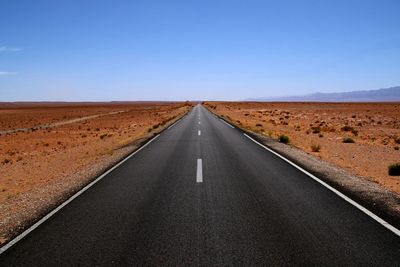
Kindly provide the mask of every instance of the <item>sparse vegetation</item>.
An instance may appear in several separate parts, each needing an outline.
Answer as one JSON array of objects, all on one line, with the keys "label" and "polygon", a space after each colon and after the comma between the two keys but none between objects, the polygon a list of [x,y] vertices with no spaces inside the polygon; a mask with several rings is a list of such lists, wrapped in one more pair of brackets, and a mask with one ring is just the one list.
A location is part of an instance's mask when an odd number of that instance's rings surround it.
[{"label": "sparse vegetation", "polygon": [[[0,232],[0,237],[5,237],[5,232],[20,225],[10,223],[9,216],[16,216],[17,221],[25,224],[27,219],[32,220],[35,215],[49,204],[49,194],[59,200],[64,194],[76,189],[89,175],[93,175],[122,156],[125,152],[133,149],[145,139],[151,137],[152,133],[147,133],[148,127],[159,124],[158,129],[167,123],[169,119],[180,118],[188,109],[180,103],[147,103],[100,103],[95,105],[82,103],[82,107],[75,105],[52,103],[47,103],[43,106],[37,103],[31,104],[14,103],[10,109],[7,105],[1,104],[0,124],[1,128],[0,141],[0,202],[9,204],[12,213],[3,210],[3,223]],[[24,194],[28,191],[33,193],[26,198],[33,205],[21,205],[16,197],[19,193]],[[64,114],[71,123],[59,125],[64,119]],[[87,121],[74,121],[88,116]],[[50,128],[42,125],[56,124]],[[70,177],[70,179],[59,179],[62,177]],[[111,159],[105,158],[112,155]],[[95,117],[101,114],[105,116]]]},{"label": "sparse vegetation", "polygon": [[388,174],[391,176],[400,176],[400,163],[395,163],[397,164],[393,164],[388,167]]},{"label": "sparse vegetation", "polygon": [[321,146],[319,145],[314,144],[310,146],[312,147],[311,148],[313,152],[319,152],[321,148]]},{"label": "sparse vegetation", "polygon": [[347,125],[345,126],[344,126],[340,129],[343,131],[347,131],[345,132],[349,131],[353,131],[355,129],[353,127]]},{"label": "sparse vegetation", "polygon": [[320,133],[321,129],[319,126],[315,126],[317,127],[311,127],[312,133],[315,134]]},{"label": "sparse vegetation", "polygon": [[286,144],[289,143],[289,137],[285,135],[280,135],[279,138],[279,142]]},{"label": "sparse vegetation", "polygon": [[[395,183],[388,177],[387,170],[389,165],[398,162],[400,150],[400,105],[390,103],[362,103],[358,104],[348,103],[311,103],[237,103],[217,102],[218,115],[230,116],[233,121],[241,120],[242,128],[258,133],[262,133],[266,138],[270,137],[278,141],[281,134],[288,136],[292,145],[324,160],[335,163],[340,167],[352,168],[355,173],[362,176],[370,175],[383,186],[387,186],[392,190],[400,193],[400,183]],[[289,126],[285,125],[286,121]]]},{"label": "sparse vegetation", "polygon": [[352,138],[348,137],[346,137],[343,139],[343,143],[355,143],[355,142]]},{"label": "sparse vegetation", "polygon": [[352,127],[347,125],[345,127],[344,125],[341,129],[342,131],[349,132],[349,131],[356,136],[358,135],[358,131]]}]

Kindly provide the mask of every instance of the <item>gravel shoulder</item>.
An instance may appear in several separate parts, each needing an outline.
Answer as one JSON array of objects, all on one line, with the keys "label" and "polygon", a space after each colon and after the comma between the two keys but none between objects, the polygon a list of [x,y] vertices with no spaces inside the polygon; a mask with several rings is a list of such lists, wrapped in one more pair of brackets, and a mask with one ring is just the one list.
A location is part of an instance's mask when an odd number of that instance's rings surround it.
[{"label": "gravel shoulder", "polygon": [[110,153],[105,154],[97,158],[90,164],[84,166],[76,170],[73,174],[65,176],[60,179],[52,180],[40,187],[35,187],[30,190],[0,203],[0,245],[3,245],[22,232],[85,186],[129,155],[138,149],[145,143],[156,135],[160,133],[187,114],[191,110],[188,107],[185,112],[179,115],[162,125],[154,127],[152,131],[149,130],[145,135],[130,142],[122,145],[116,148]]},{"label": "gravel shoulder", "polygon": [[208,109],[217,116],[235,126],[242,131],[269,148],[284,156],[290,160],[316,176],[363,206],[394,226],[400,229],[400,195],[376,183],[369,180],[365,177],[355,175],[333,164],[320,159],[296,147],[278,142],[278,141],[267,136],[244,129],[242,126],[216,113],[212,110]]}]

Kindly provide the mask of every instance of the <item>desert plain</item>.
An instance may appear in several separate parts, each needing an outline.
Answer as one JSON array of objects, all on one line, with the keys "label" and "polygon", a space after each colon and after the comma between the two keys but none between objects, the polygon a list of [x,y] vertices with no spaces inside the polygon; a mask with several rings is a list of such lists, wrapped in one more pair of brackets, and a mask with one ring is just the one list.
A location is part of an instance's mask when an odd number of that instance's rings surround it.
[{"label": "desert plain", "polygon": [[187,103],[151,102],[112,102],[110,103],[0,103],[0,244],[5,242],[22,229],[53,208],[59,203],[138,147],[141,143],[177,120],[191,109],[191,104]]},{"label": "desert plain", "polygon": [[375,182],[396,193],[400,193],[400,177],[388,175],[388,165],[400,163],[400,103],[354,103],[282,102],[206,102],[205,106],[215,113],[221,116],[241,128],[264,135],[277,140],[282,136],[287,136],[289,140],[289,145],[294,146],[363,178]]},{"label": "desert plain", "polygon": [[[112,102],[110,103],[0,103],[0,244],[4,243],[38,219],[135,149],[142,143],[186,114],[192,107],[191,103],[145,102]],[[351,173],[374,182],[396,193],[400,193],[400,177],[388,175],[388,165],[400,162],[400,103],[349,103],[219,102],[205,102],[204,105],[210,110],[241,128],[278,140],[283,135],[289,138],[288,145],[296,147],[312,155],[346,170]]]}]

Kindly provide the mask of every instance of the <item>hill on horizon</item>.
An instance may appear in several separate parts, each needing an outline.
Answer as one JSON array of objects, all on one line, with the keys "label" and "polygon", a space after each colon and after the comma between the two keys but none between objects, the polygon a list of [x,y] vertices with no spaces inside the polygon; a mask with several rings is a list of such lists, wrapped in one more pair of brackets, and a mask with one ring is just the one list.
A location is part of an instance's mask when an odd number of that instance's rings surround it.
[{"label": "hill on horizon", "polygon": [[271,97],[257,98],[248,99],[245,101],[290,101],[301,102],[305,101],[316,102],[395,102],[400,101],[400,86],[374,90],[367,90],[346,92],[330,93],[319,93],[319,92],[312,94],[296,96],[275,97]]}]

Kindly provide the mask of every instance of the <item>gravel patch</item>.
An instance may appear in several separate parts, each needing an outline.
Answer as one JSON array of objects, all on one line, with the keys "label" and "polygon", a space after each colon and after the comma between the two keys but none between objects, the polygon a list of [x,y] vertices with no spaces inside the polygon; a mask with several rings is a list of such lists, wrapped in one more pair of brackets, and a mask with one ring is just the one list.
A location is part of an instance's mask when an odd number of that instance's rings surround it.
[{"label": "gravel patch", "polygon": [[[140,147],[150,139],[164,130],[170,125],[187,114],[177,117],[164,125],[157,128],[143,137],[121,147],[114,149],[112,154],[103,155],[91,163],[77,170],[74,174],[63,176],[61,174],[59,179],[54,180],[39,188],[36,187],[28,191],[13,197],[0,204],[0,245],[3,245],[10,240],[22,232],[85,186],[94,180],[103,173]],[[19,205],[16,207],[16,202]]]},{"label": "gravel patch", "polygon": [[264,145],[282,155],[303,168],[346,195],[363,206],[394,226],[400,229],[400,195],[372,181],[365,177],[355,175],[333,164],[318,158],[300,149],[290,145],[281,143],[276,140],[264,135],[250,131],[210,110],[216,115],[234,125],[239,129]]}]

